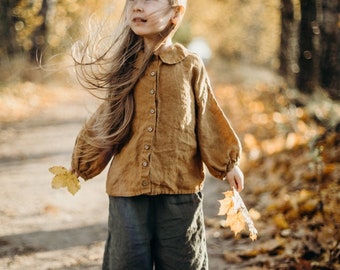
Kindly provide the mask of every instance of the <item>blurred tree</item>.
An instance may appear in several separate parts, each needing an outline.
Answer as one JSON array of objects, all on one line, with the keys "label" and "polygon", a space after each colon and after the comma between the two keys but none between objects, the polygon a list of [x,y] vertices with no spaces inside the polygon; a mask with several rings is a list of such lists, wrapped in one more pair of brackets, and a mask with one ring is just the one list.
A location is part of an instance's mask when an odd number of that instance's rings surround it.
[{"label": "blurred tree", "polygon": [[0,18],[1,22],[0,29],[0,58],[5,58],[7,57],[11,58],[17,56],[24,57],[28,57],[28,59],[35,60],[37,50],[41,50],[46,37],[46,16],[48,8],[47,4],[47,0],[37,0],[33,1],[17,0],[2,0],[0,7]]},{"label": "blurred tree", "polygon": [[105,11],[115,13],[114,9],[122,4],[112,4],[112,1],[106,0],[99,1],[93,0],[60,0],[56,1],[42,0],[1,0],[0,7],[0,59],[10,59],[17,56],[29,60],[34,63],[38,57],[40,61],[41,54],[48,55],[52,55],[65,52],[65,48],[70,48],[73,42],[73,37],[79,37],[79,30],[81,26],[81,22],[85,22],[85,18],[90,18],[94,11],[102,9],[107,5]]},{"label": "blurred tree", "polygon": [[298,39],[297,35],[298,31],[298,20],[296,17],[300,15],[300,9],[297,8],[293,0],[281,0],[281,39],[279,56],[280,62],[280,66],[279,71],[281,75],[285,77],[287,81],[290,86],[295,86],[295,78],[298,71],[297,54],[298,56],[298,45],[297,43]]},{"label": "blurred tree", "polygon": [[20,45],[16,42],[15,27],[16,23],[18,22],[18,18],[13,14],[13,10],[20,0],[2,0],[0,4],[0,60],[2,60],[17,53],[21,51]]},{"label": "blurred tree", "polygon": [[321,28],[321,32],[322,36],[321,43],[322,48],[321,55],[321,85],[328,91],[331,96],[335,98],[340,99],[340,0],[329,0],[323,2],[323,15],[324,19]]},{"label": "blurred tree", "polygon": [[320,19],[322,10],[321,9],[321,0],[301,0],[301,16],[299,38],[299,71],[297,79],[297,87],[303,92],[310,93],[314,91],[319,85],[320,63],[320,27],[321,21]]},{"label": "blurred tree", "polygon": [[280,12],[279,8],[280,4],[280,0],[264,0],[260,1],[256,0],[208,0],[193,0],[188,2],[188,9],[185,16],[184,29],[192,38],[203,37],[209,44],[213,52],[214,56],[222,57],[230,61],[234,60],[246,63],[265,65],[271,67],[278,68],[278,54],[280,38]]},{"label": "blurred tree", "polygon": [[297,86],[302,92],[311,93],[320,86],[329,92],[331,98],[340,99],[340,23],[339,18],[340,4],[339,0],[312,0],[308,1],[304,0],[281,0],[281,37],[280,60],[280,72],[287,80],[291,86]]},{"label": "blurred tree", "polygon": [[38,12],[37,15],[40,19],[41,18],[40,22],[34,30],[31,36],[32,45],[29,51],[30,59],[32,61],[36,61],[39,56],[39,55],[43,50],[46,44],[47,34],[47,20],[48,4],[48,0],[42,0],[41,7]]}]

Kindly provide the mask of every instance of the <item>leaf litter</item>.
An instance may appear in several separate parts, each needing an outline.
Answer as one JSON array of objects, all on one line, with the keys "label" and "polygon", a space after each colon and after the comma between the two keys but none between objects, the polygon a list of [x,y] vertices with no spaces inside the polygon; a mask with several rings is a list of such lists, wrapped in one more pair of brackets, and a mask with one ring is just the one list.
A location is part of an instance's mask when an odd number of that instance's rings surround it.
[{"label": "leaf litter", "polygon": [[[226,233],[221,235],[227,240],[232,242],[235,248],[224,250],[224,258],[228,265],[234,265],[242,269],[340,269],[340,217],[339,213],[340,199],[340,103],[329,99],[324,93],[318,92],[311,95],[305,95],[294,89],[290,89],[285,86],[271,86],[264,84],[258,84],[252,89],[244,89],[244,86],[228,85],[223,82],[216,89],[216,95],[241,138],[244,149],[241,166],[245,175],[246,188],[241,194],[246,204],[255,215],[254,222],[258,232],[258,240],[249,245],[248,235],[238,230],[245,225],[240,223],[233,230],[238,237]],[[216,218],[216,223],[220,224],[219,230],[226,231],[224,227],[235,221],[223,222]],[[224,198],[224,203],[230,206],[231,200]],[[206,226],[216,226],[210,220]],[[229,211],[226,205],[222,212]]]}]

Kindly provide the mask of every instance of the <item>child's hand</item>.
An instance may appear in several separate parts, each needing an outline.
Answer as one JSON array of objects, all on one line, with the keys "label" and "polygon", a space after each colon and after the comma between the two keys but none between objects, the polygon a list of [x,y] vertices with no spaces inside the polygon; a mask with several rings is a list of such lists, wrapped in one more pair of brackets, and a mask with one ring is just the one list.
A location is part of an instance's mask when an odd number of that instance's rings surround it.
[{"label": "child's hand", "polygon": [[72,174],[76,175],[77,179],[79,176],[79,175],[77,171],[71,167],[69,170],[71,173]]},{"label": "child's hand", "polygon": [[226,177],[232,189],[233,187],[239,192],[241,192],[244,188],[244,176],[241,170],[238,166],[235,166],[232,170],[227,173]]}]

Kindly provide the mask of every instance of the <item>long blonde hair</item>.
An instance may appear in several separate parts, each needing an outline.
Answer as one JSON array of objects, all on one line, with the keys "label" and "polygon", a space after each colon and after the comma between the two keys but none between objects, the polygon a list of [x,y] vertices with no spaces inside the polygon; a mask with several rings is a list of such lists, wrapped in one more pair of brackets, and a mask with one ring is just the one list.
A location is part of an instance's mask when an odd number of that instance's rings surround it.
[{"label": "long blonde hair", "polygon": [[[83,86],[96,96],[103,99],[105,108],[94,114],[91,120],[85,124],[82,134],[82,140],[91,146],[89,152],[83,152],[84,158],[87,159],[95,158],[101,151],[110,149],[113,155],[118,153],[131,137],[132,125],[134,110],[133,89],[139,78],[142,76],[151,60],[153,55],[167,38],[172,36],[177,29],[179,24],[172,24],[160,34],[162,37],[158,44],[151,50],[146,53],[140,69],[136,70],[135,65],[139,52],[144,49],[143,38],[134,34],[128,24],[127,17],[127,5],[126,3],[117,28],[113,36],[113,40],[103,52],[98,54],[99,43],[108,44],[103,38],[99,42],[90,40],[85,43],[76,43],[73,49],[73,57],[76,69],[78,79]],[[169,0],[170,7],[175,7],[180,6],[183,14],[185,7],[185,0]],[[96,94],[96,91],[103,91],[104,94]]]}]

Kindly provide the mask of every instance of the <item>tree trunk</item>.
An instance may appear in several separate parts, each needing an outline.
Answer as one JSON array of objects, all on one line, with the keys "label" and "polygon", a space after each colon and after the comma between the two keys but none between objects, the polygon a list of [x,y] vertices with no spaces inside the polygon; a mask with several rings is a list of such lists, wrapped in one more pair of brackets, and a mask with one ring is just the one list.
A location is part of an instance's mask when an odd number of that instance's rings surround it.
[{"label": "tree trunk", "polygon": [[42,2],[42,6],[38,14],[39,17],[40,15],[43,19],[43,23],[35,29],[35,30],[32,34],[32,48],[31,48],[29,53],[30,57],[30,60],[33,62],[39,60],[40,62],[41,58],[41,54],[45,46],[47,37],[47,20],[48,4],[48,0],[43,0]]},{"label": "tree trunk", "polygon": [[289,86],[295,87],[295,80],[298,70],[297,56],[298,58],[298,39],[297,35],[298,31],[298,23],[296,19],[296,12],[294,8],[293,0],[281,0],[281,32],[280,55],[279,54],[280,62],[280,66],[279,71],[282,76],[286,78]]},{"label": "tree trunk", "polygon": [[13,8],[18,4],[19,0],[1,0],[0,7],[0,60],[4,59],[17,53],[21,51],[20,46],[16,43],[15,23],[17,22],[17,18],[13,14]]},{"label": "tree trunk", "polygon": [[298,75],[297,82],[297,87],[303,92],[308,93],[312,93],[319,85],[320,52],[320,28],[319,30],[321,0],[301,0],[301,20],[300,24],[299,45],[300,56],[299,57],[299,65],[300,71]]},{"label": "tree trunk", "polygon": [[340,7],[339,0],[330,0],[324,1],[323,8],[323,21],[321,30],[322,32],[322,38],[321,45],[322,43],[321,66],[321,85],[329,92],[330,96],[336,99],[340,99],[340,30],[339,23],[340,23],[338,15],[340,11]]}]

